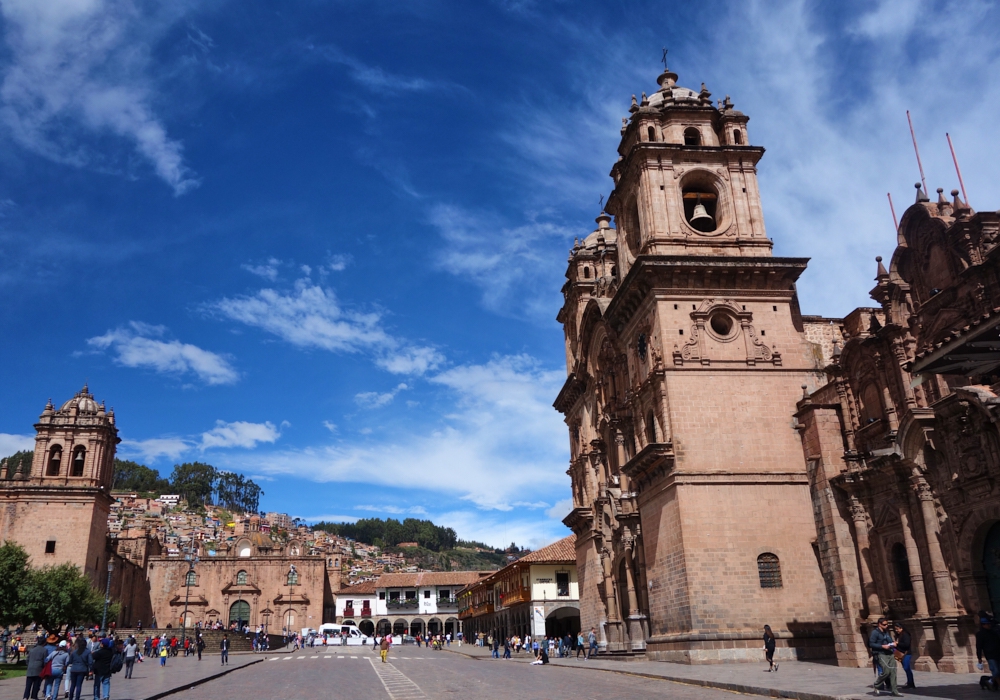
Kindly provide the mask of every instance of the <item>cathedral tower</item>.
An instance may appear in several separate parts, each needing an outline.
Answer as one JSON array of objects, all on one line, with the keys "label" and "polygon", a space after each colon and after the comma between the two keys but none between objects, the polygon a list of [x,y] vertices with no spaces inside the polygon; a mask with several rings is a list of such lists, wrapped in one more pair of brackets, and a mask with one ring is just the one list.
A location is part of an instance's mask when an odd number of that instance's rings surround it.
[{"label": "cathedral tower", "polygon": [[106,411],[103,403],[98,404],[86,386],[56,411],[50,400],[36,424],[36,442],[30,473],[8,474],[0,484],[0,540],[13,540],[25,547],[34,566],[69,563],[79,566],[98,586],[103,587],[108,555],[106,548],[107,525],[112,499],[110,495],[116,446],[119,441],[113,410]]},{"label": "cathedral tower", "polygon": [[804,386],[817,387],[832,349],[830,320],[801,316],[794,287],[808,260],[773,257],[764,224],[755,169],[765,150],[750,144],[746,117],[727,98],[714,106],[704,85],[697,91],[678,86],[675,73],[666,70],[658,79],[659,91],[632,102],[631,117],[623,120],[619,157],[611,171],[615,186],[595,231],[572,250],[559,320],[564,326],[569,377],[554,405],[565,414],[570,433],[574,509],[565,521],[577,534],[578,571],[581,579],[581,625],[598,627],[608,651],[646,651],[651,658],[695,663],[758,659],[762,626],[769,623],[797,656],[833,656],[828,600],[812,544],[816,538],[806,466],[792,416]]}]

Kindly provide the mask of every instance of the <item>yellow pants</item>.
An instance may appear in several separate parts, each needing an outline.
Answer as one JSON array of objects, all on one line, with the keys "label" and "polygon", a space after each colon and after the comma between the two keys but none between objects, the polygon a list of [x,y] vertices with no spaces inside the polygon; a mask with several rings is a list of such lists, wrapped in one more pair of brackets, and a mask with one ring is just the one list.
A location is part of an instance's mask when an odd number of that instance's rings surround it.
[{"label": "yellow pants", "polygon": [[388,650],[387,649],[385,650],[380,650],[381,660],[384,664],[385,663],[387,658]]}]

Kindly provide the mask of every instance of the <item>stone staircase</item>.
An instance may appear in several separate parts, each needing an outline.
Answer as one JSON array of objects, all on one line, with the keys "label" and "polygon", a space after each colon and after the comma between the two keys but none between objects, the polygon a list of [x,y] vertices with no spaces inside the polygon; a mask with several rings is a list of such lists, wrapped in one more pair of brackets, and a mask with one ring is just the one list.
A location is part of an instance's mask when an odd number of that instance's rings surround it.
[{"label": "stone staircase", "polygon": [[[228,634],[230,645],[230,653],[247,652],[252,652],[251,637],[238,633],[228,632],[224,630],[200,630],[205,643],[203,654],[220,654],[220,644],[224,634]],[[181,637],[181,628],[152,630],[144,628],[141,634],[134,628],[120,628],[115,631],[115,635],[124,639],[131,635],[135,635],[140,644],[145,640],[146,636],[158,636],[166,633],[169,638],[176,635],[179,641]],[[271,634],[269,638],[271,650],[283,648],[284,644],[281,636]],[[194,639],[196,630],[187,629],[187,637]]]}]

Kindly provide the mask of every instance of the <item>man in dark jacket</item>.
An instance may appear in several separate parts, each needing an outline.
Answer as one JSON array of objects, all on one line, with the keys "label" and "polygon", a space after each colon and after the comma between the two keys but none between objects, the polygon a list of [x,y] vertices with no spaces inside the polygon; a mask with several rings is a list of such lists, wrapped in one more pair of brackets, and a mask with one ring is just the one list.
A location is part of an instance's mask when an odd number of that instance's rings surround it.
[{"label": "man in dark jacket", "polygon": [[36,645],[29,650],[26,659],[27,664],[25,682],[24,700],[38,700],[38,694],[42,681],[41,675],[48,652],[45,645],[45,636],[39,636],[36,641]]},{"label": "man in dark jacket", "polygon": [[227,634],[224,634],[223,638],[220,643],[221,659],[221,665],[228,665],[228,659],[230,644]]},{"label": "man in dark jacket", "polygon": [[869,648],[881,668],[881,673],[876,679],[874,686],[876,697],[882,692],[887,684],[892,696],[900,696],[897,687],[897,666],[893,653],[896,643],[888,632],[889,624],[887,618],[879,618],[876,627],[872,632],[869,639]]},{"label": "man in dark jacket", "polygon": [[980,663],[985,659],[989,669],[994,689],[1000,678],[1000,636],[995,629],[991,617],[983,616],[980,619],[980,628],[976,634],[976,650],[977,658]]},{"label": "man in dark jacket", "polygon": [[93,655],[93,663],[92,670],[94,677],[94,700],[108,700],[110,696],[111,665],[114,656],[113,641],[109,638],[101,640],[100,647]]}]

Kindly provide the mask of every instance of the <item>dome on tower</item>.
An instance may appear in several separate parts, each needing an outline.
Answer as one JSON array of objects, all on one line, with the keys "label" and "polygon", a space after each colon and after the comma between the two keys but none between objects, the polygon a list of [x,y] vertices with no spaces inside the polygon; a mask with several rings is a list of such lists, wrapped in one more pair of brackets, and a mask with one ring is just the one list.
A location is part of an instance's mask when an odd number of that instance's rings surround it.
[{"label": "dome on tower", "polygon": [[661,88],[648,97],[648,107],[660,107],[669,102],[682,104],[686,103],[697,104],[702,101],[700,92],[676,84],[677,74],[671,71],[667,70],[656,79]]},{"label": "dome on tower", "polygon": [[97,413],[102,410],[100,405],[95,401],[93,395],[89,393],[88,385],[86,383],[80,392],[78,392],[69,400],[62,405],[60,411],[68,411],[74,407],[81,413]]}]

